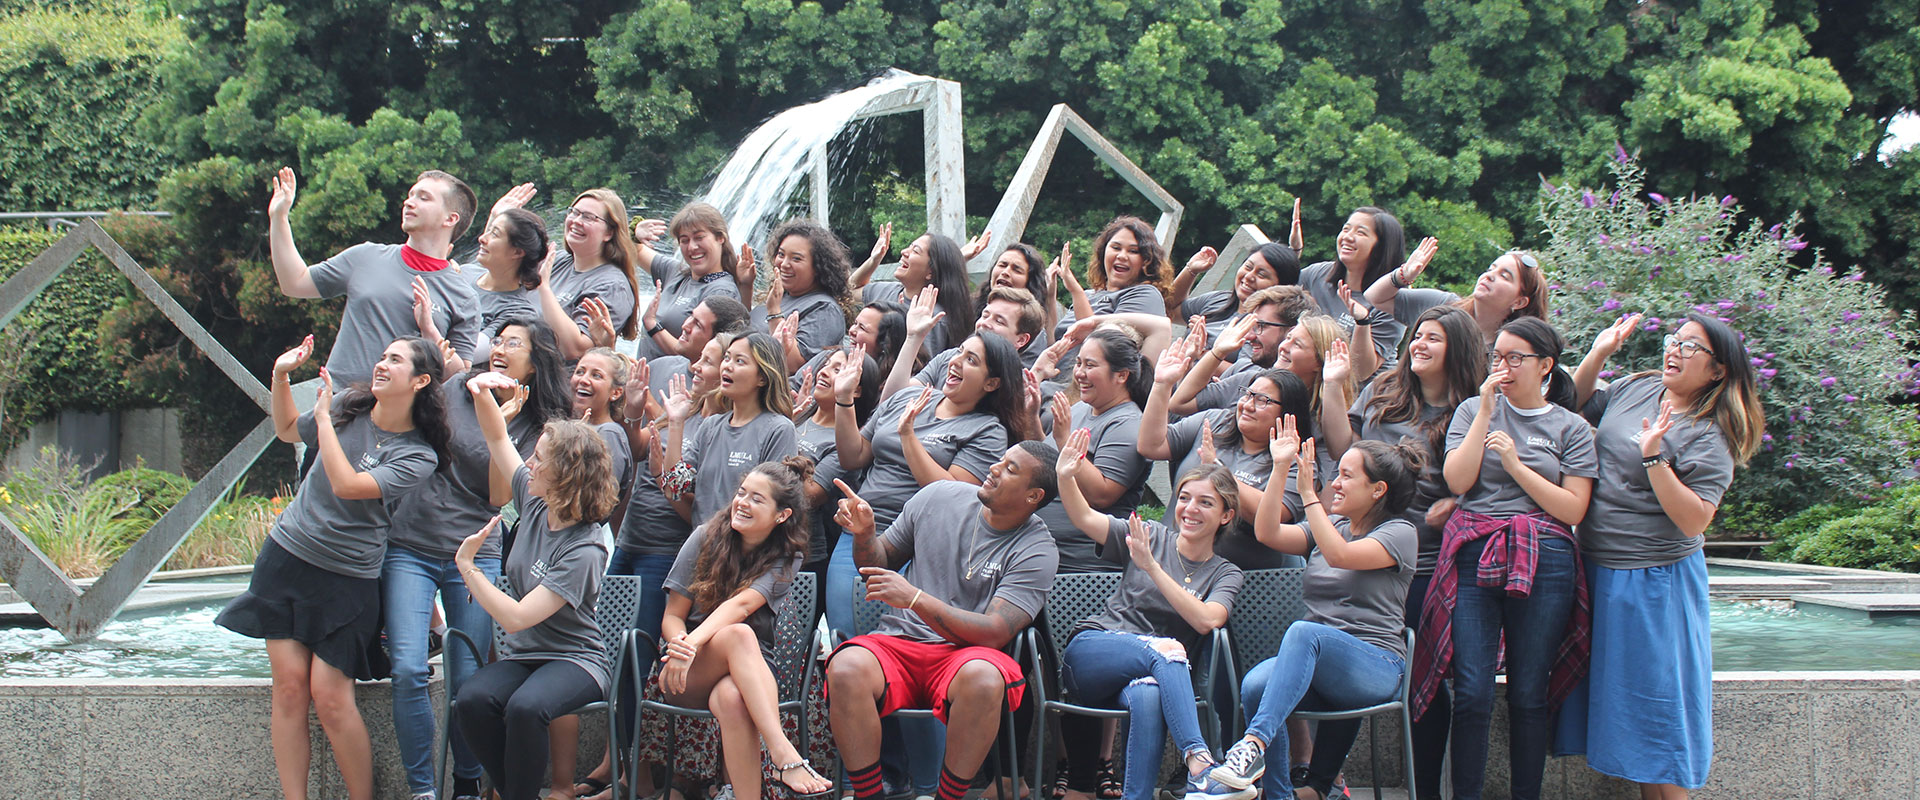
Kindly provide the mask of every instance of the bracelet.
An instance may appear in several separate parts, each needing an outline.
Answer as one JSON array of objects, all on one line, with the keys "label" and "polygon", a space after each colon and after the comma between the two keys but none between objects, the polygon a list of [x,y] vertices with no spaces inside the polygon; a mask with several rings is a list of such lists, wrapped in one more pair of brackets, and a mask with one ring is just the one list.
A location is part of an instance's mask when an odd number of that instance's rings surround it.
[{"label": "bracelet", "polygon": [[924,591],[917,589],[915,595],[910,602],[907,608],[909,611],[913,610]]},{"label": "bracelet", "polygon": [[1390,274],[1391,281],[1394,286],[1401,289],[1407,288],[1411,285],[1402,279],[1400,269],[1395,269]]},{"label": "bracelet", "polygon": [[1667,459],[1664,454],[1655,454],[1657,455],[1643,457],[1641,464],[1644,469],[1650,469],[1657,465],[1663,464],[1671,466],[1671,461]]},{"label": "bracelet", "polygon": [[855,406],[857,402],[841,402],[836,399],[834,404],[839,407],[846,407],[850,408]]},{"label": "bracelet", "polygon": [[653,336],[663,332],[666,330],[665,326],[656,321],[646,329],[646,333],[650,336]]},{"label": "bracelet", "polygon": [[1314,500],[1303,504],[1303,510],[1308,507],[1316,505],[1321,505],[1321,501],[1316,499]]}]

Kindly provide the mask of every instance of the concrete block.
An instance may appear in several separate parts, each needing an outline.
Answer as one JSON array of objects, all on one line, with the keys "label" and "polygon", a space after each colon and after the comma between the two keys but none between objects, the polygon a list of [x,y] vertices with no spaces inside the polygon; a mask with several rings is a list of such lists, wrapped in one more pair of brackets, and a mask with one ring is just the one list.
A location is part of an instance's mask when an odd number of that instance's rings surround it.
[{"label": "concrete block", "polygon": [[1914,739],[1920,695],[1905,691],[1851,692],[1816,691],[1810,696],[1812,741],[1814,760],[1812,796],[1893,798],[1907,796],[1915,780],[1915,756],[1919,750]]},{"label": "concrete block", "polygon": [[75,766],[81,763],[92,743],[74,733],[84,729],[85,699],[79,695],[9,694],[0,697],[0,731],[6,731],[4,749],[0,756],[0,785],[10,797],[81,797],[86,774]]}]

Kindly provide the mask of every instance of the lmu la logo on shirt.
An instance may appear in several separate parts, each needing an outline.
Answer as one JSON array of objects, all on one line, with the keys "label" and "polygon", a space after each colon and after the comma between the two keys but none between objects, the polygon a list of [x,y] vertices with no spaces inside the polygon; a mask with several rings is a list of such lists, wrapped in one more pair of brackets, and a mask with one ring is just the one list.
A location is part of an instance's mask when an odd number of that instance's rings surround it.
[{"label": "lmu la logo on shirt", "polygon": [[532,582],[536,585],[542,581],[549,570],[547,562],[543,559],[539,559],[531,566],[529,571]]},{"label": "lmu la logo on shirt", "polygon": [[1527,436],[1526,440],[1527,446],[1540,448],[1556,455],[1560,454],[1561,444],[1547,437],[1537,436]]},{"label": "lmu la logo on shirt", "polygon": [[377,454],[373,451],[367,451],[359,458],[356,470],[364,472],[372,469],[380,464]]},{"label": "lmu la logo on shirt", "polygon": [[982,563],[971,572],[977,580],[990,580],[996,578],[1003,570],[1003,564],[997,560],[992,560]]},{"label": "lmu la logo on shirt", "polygon": [[921,435],[917,437],[927,446],[947,446],[953,444],[957,438],[952,434],[935,434],[931,435]]},{"label": "lmu la logo on shirt", "polygon": [[750,452],[734,451],[728,452],[728,465],[730,468],[757,464],[758,460],[755,454]]}]

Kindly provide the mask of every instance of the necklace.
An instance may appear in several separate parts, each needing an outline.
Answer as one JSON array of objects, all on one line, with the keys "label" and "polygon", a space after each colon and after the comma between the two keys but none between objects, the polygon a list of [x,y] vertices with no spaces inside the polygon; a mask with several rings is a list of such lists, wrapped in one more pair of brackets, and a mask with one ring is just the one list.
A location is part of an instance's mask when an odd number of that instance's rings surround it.
[{"label": "necklace", "polygon": [[963,579],[971,581],[982,560],[976,550],[976,541],[978,537],[979,531],[983,524],[982,517],[975,516],[974,523],[969,532],[966,547],[966,557],[969,563]]}]

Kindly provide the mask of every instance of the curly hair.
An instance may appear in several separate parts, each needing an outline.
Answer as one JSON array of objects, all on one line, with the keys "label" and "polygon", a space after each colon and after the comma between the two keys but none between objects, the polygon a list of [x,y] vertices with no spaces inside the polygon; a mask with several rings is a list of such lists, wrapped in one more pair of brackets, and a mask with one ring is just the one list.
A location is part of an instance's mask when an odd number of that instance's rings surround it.
[{"label": "curly hair", "polygon": [[592,425],[579,420],[561,419],[546,422],[541,437],[547,444],[547,452],[539,465],[550,479],[544,497],[553,518],[575,522],[593,522],[603,520],[611,514],[618,499],[619,486],[613,477],[611,455],[607,443]]},{"label": "curly hair", "polygon": [[803,456],[789,456],[781,461],[761,463],[746,474],[764,476],[772,486],[772,500],[776,510],[789,512],[760,544],[749,550],[741,533],[732,527],[731,503],[722,508],[705,522],[705,533],[695,565],[693,581],[689,585],[690,597],[699,608],[712,610],[767,572],[807,552],[811,523],[804,488],[813,478],[813,462]]},{"label": "curly hair", "polygon": [[771,233],[768,239],[768,252],[773,254],[788,237],[799,236],[808,240],[816,290],[832,298],[841,306],[843,314],[850,317],[853,301],[849,290],[850,254],[843,242],[824,225],[807,219],[795,219],[782,224]]},{"label": "curly hair", "polygon": [[1108,289],[1107,266],[1104,255],[1108,244],[1120,231],[1125,230],[1131,233],[1140,247],[1145,264],[1142,271],[1142,282],[1154,286],[1164,298],[1170,288],[1173,272],[1166,249],[1159,241],[1153,228],[1138,217],[1123,215],[1112,220],[1098,235],[1093,245],[1093,257],[1088,269],[1088,281],[1094,289]]}]

